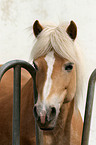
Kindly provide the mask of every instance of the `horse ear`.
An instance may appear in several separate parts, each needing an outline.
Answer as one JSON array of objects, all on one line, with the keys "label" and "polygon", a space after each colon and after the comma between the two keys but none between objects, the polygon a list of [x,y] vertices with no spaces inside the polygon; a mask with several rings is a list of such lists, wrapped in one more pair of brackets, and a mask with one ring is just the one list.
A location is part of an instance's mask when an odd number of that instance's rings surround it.
[{"label": "horse ear", "polygon": [[77,28],[76,24],[72,21],[71,21],[69,26],[68,27],[66,31],[68,35],[69,35],[71,39],[75,40],[75,39],[77,35]]},{"label": "horse ear", "polygon": [[33,25],[33,31],[35,36],[37,37],[39,34],[43,29],[43,28],[40,24],[38,20],[36,20]]}]

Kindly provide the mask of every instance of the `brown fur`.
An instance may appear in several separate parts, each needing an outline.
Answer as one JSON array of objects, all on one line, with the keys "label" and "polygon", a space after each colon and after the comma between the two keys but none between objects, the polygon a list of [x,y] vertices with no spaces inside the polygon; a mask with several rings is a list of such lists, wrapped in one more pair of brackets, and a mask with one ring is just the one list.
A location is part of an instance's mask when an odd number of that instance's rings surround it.
[{"label": "brown fur", "polygon": [[[35,63],[37,64],[37,68],[39,65],[39,70],[37,72],[37,76],[38,80],[37,78],[37,84],[36,82],[37,86],[37,89],[40,95],[42,96],[42,89],[44,85],[46,79],[47,65],[45,61],[44,62],[44,57],[40,57],[40,59],[39,57]],[[41,99],[43,99],[42,97]]]},{"label": "brown fur", "polygon": [[[70,103],[66,103],[63,99],[64,102],[62,102],[61,107],[60,113],[57,120],[56,127],[51,131],[44,131],[44,145],[55,145],[53,144],[60,145],[80,145],[81,143],[82,132],[83,124],[82,119],[80,113],[78,109],[74,103],[74,98],[76,90],[76,79],[75,64],[72,71],[72,72],[67,74],[66,72],[62,71],[62,67],[67,62],[69,61],[60,57],[56,54],[55,55],[55,60],[56,60],[54,65],[53,72],[51,77],[53,81],[53,84],[49,95],[47,99],[47,100],[50,105],[51,97],[52,93],[56,92],[59,94],[65,89],[67,90],[67,94],[65,99]],[[44,58],[42,57],[40,64],[44,63]],[[46,71],[43,71],[43,76],[46,76]],[[43,82],[41,80],[40,83],[37,82],[37,85],[39,85]],[[39,62],[38,64],[38,70],[40,67]],[[37,81],[39,77],[40,76],[37,76]],[[43,69],[46,68],[44,65]],[[41,72],[37,72],[37,74],[39,73]],[[37,60],[36,63],[38,60],[37,58]],[[46,77],[45,78],[46,80]]]},{"label": "brown fur", "polygon": [[[0,120],[0,144],[3,145],[9,145],[13,143],[11,143],[12,139],[12,112],[13,96],[13,70],[9,70],[3,77],[0,83],[0,118],[3,118],[1,119]],[[22,88],[24,87],[28,80],[29,78],[30,80],[30,76],[23,68],[22,70],[22,79],[21,84]]]},{"label": "brown fur", "polygon": [[[61,104],[61,107],[59,115],[57,119],[56,125],[52,131],[43,131],[44,143],[44,145],[79,145],[81,144],[82,130],[83,124],[82,119],[80,113],[78,109],[74,103],[75,90],[76,86],[75,65],[71,73],[67,73],[64,69],[62,72],[62,66],[66,65],[67,60],[59,57],[56,53],[55,55],[55,59],[56,59],[53,70],[52,77],[51,75],[54,84],[48,97],[48,100],[52,99],[51,98],[51,94],[55,92],[59,93],[65,89],[66,89],[66,98],[68,99],[69,103],[65,103],[64,99]],[[21,107],[21,122],[20,120],[21,127],[20,131],[21,135],[21,145],[36,145],[35,136],[35,123],[33,113],[34,102],[33,97],[33,84],[32,80],[28,74],[23,70],[24,71],[22,75],[22,86]],[[0,85],[0,137],[0,144],[3,145],[11,145],[12,135],[12,93],[13,84],[12,81],[11,76],[13,72],[12,73],[12,70],[7,72],[4,76]],[[37,58],[36,63],[38,67],[37,76],[37,88],[40,95],[42,96],[42,89],[44,85],[44,83],[46,79],[47,65],[44,59],[44,57],[42,57],[38,59]]]},{"label": "brown fur", "polygon": [[[49,94],[52,94],[52,92],[56,92],[59,93],[63,92],[63,90],[67,89],[67,97],[63,99],[66,99],[66,101],[70,100],[69,101],[73,99],[71,98],[75,97],[71,95],[74,94],[75,94],[76,88],[76,73],[74,73],[75,71],[75,65],[74,68],[72,72],[74,72],[67,75],[69,76],[67,77],[66,71],[64,76],[64,71],[60,71],[62,70],[60,69],[64,69],[64,64],[67,64],[65,63],[69,61],[60,57],[58,57],[58,54],[55,54],[55,59],[57,60],[54,65],[53,74],[52,72],[53,87],[51,90],[51,93]],[[75,86],[70,85],[70,84],[74,84]],[[58,79],[55,78],[57,77]],[[71,77],[71,81],[70,79]],[[62,67],[63,65],[63,68]],[[59,89],[56,89],[57,88]]]},{"label": "brown fur", "polygon": [[[47,145],[55,145],[53,144],[60,145],[81,145],[82,128],[82,120],[80,116],[80,114],[77,108],[74,107],[74,98],[73,101],[69,103],[65,104],[64,103],[61,109],[60,114],[59,113],[57,124],[53,131],[49,132],[44,132],[45,136],[45,144]],[[48,144],[47,142],[47,138],[50,138],[50,143]]]}]

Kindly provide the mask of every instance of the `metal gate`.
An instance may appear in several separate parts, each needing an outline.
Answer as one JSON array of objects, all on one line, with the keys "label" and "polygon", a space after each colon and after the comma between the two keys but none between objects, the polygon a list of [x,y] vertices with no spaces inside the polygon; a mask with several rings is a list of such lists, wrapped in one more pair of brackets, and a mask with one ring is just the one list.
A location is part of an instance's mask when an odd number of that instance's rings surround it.
[{"label": "metal gate", "polygon": [[[12,145],[20,145],[20,105],[21,87],[21,68],[23,68],[27,70],[31,75],[33,80],[34,98],[34,103],[36,102],[38,94],[37,92],[36,85],[36,72],[32,65],[25,61],[19,60],[13,60],[8,62],[2,66],[0,68],[0,80],[6,71],[12,68],[14,68],[14,81],[13,98],[13,119],[12,136]],[[89,135],[91,119],[92,109],[93,104],[94,92],[96,77],[96,69],[95,69],[91,76],[89,80],[87,96],[85,112],[84,124],[82,137],[82,141],[81,145],[88,145]],[[36,145],[43,145],[43,133],[39,128],[35,120],[36,136]]]}]

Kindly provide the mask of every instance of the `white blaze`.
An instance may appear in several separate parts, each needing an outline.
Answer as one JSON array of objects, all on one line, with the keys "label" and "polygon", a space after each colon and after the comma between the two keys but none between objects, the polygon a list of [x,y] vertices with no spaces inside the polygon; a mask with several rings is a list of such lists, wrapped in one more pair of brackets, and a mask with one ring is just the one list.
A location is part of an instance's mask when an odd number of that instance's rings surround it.
[{"label": "white blaze", "polygon": [[47,63],[47,68],[48,66],[47,73],[47,77],[45,83],[43,93],[43,97],[45,101],[48,96],[49,95],[52,83],[51,74],[52,76],[54,61],[55,63],[54,51],[52,51],[50,52],[45,56],[45,60]]}]

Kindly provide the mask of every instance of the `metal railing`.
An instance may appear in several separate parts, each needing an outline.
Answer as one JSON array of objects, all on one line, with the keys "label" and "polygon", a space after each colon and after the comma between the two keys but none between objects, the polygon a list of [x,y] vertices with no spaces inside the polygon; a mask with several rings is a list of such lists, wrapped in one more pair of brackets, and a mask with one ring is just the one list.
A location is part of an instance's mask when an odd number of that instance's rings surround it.
[{"label": "metal railing", "polygon": [[[34,104],[37,100],[37,97],[38,95],[36,87],[36,72],[34,68],[33,69],[32,65],[25,61],[19,60],[12,60],[14,61],[9,61],[9,62],[0,67],[0,81],[5,72],[12,68],[14,68],[14,80],[13,95],[13,119],[12,134],[12,145],[20,145],[20,104],[21,88],[21,68],[23,68],[27,70],[31,75],[33,79],[33,83],[34,95]],[[36,121],[35,120],[36,132],[36,145],[43,145],[43,134],[42,132],[37,125]]]},{"label": "metal railing", "polygon": [[[36,87],[36,72],[32,65],[25,61],[18,60],[14,60],[7,63],[0,67],[0,80],[6,71],[12,68],[14,68],[14,81],[13,98],[13,116],[12,139],[12,145],[20,145],[20,105],[21,87],[21,68],[23,68],[27,70],[31,75],[33,79],[34,98],[34,104],[37,100],[37,97],[38,95]],[[96,78],[96,68],[90,77],[88,87],[87,97],[86,104],[85,113],[84,122],[82,138],[82,142],[81,145],[88,145],[90,129],[91,118],[93,102],[94,95],[94,91]],[[39,128],[36,122],[35,121],[36,131],[36,145],[43,145],[43,133]]]},{"label": "metal railing", "polygon": [[85,112],[84,119],[83,132],[82,137],[82,141],[81,145],[88,145],[89,140],[90,126],[91,122],[92,110],[94,97],[94,93],[96,78],[96,68],[92,73],[89,80],[88,87],[87,96],[86,103]]}]

